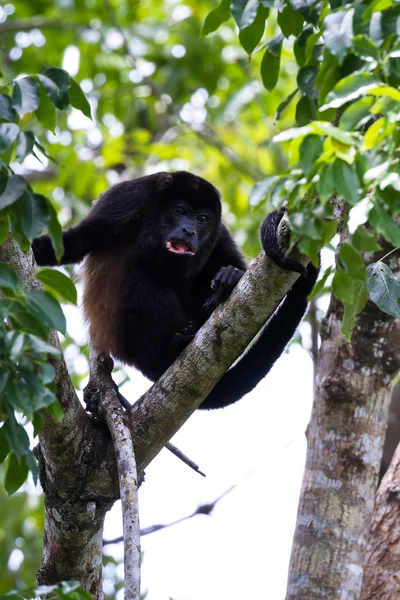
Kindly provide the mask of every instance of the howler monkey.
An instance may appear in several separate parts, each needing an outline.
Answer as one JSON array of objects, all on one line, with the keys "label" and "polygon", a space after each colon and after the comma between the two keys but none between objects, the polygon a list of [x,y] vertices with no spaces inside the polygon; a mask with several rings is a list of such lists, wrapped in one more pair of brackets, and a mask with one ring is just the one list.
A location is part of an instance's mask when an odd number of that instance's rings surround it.
[{"label": "howler monkey", "polygon": [[[76,226],[63,233],[64,255],[60,261],[56,260],[50,239],[46,234],[34,240],[33,251],[38,265],[51,265],[75,263],[86,257],[84,268],[84,314],[90,325],[90,336],[94,348],[138,369],[151,380],[155,380],[170,366],[218,304],[227,298],[245,271],[246,264],[228,230],[221,222],[220,194],[212,184],[198,176],[183,171],[171,173],[162,172],[117,184],[102,195],[85,218]],[[256,341],[235,365],[226,373],[200,407],[204,409],[220,408],[235,402],[248,392],[266,375],[289,341],[306,310],[308,297],[319,272],[311,265],[306,269],[298,263],[284,257],[278,246],[276,233],[283,211],[275,211],[266,217],[261,227],[261,241],[265,252],[278,265],[302,273],[275,313],[262,330]]]}]

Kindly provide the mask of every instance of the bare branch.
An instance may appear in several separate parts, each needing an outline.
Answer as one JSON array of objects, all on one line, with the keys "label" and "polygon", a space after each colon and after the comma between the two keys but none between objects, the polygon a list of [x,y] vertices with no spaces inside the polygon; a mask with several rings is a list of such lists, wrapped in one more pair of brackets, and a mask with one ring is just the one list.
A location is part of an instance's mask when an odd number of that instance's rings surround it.
[{"label": "bare branch", "polygon": [[[199,505],[195,511],[170,523],[164,524],[155,524],[145,528],[141,529],[140,533],[141,537],[150,534],[175,525],[190,519],[198,515],[203,515],[210,516],[218,502],[231,492],[238,484],[234,484],[213,501],[207,504]],[[105,540],[102,546],[120,543],[125,539],[122,535],[118,537],[110,540]]]},{"label": "bare branch", "polygon": [[[131,434],[126,413],[122,407],[116,391],[107,386],[99,400],[99,414],[104,418],[112,437],[116,458],[119,480],[119,485],[123,519],[124,555],[124,599],[129,600],[140,600],[140,536],[137,471]],[[99,358],[97,354],[91,347],[90,372],[98,381],[103,375],[107,382],[111,375],[112,361],[104,360],[105,356]]]}]

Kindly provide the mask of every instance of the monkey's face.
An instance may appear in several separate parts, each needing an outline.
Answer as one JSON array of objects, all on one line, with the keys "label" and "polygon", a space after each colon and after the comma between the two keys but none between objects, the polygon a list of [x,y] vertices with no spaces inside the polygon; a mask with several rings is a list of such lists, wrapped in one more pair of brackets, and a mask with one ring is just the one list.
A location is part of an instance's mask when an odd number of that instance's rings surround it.
[{"label": "monkey's face", "polygon": [[195,209],[187,202],[181,200],[171,204],[168,208],[164,215],[164,234],[165,238],[163,244],[167,252],[180,256],[193,257],[201,250],[204,242],[209,236],[213,228],[212,226],[210,231],[210,221],[212,221],[212,215],[208,209]]}]

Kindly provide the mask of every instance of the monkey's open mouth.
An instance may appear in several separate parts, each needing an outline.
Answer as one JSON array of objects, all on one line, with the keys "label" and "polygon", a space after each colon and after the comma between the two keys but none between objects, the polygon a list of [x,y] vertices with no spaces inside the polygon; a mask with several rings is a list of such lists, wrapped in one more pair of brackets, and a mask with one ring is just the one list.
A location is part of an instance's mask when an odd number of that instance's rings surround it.
[{"label": "monkey's open mouth", "polygon": [[180,240],[170,240],[166,242],[166,247],[168,251],[178,254],[191,255],[195,255],[195,250],[188,242]]}]

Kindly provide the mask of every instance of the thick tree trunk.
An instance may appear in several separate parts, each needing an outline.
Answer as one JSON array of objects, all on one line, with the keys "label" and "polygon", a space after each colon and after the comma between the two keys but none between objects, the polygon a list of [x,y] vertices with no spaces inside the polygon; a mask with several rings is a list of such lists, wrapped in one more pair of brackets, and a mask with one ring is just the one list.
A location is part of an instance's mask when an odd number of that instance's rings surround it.
[{"label": "thick tree trunk", "polygon": [[103,599],[102,584],[102,550],[104,517],[112,504],[95,501],[70,501],[63,498],[53,498],[50,503],[46,497],[45,527],[44,532],[44,548],[41,567],[37,574],[37,580],[39,584],[46,584],[57,583],[64,580],[76,580],[96,599]]},{"label": "thick tree trunk", "polygon": [[376,495],[374,510],[366,554],[361,600],[392,600],[400,597],[400,467],[400,444],[396,450],[388,470],[384,477]]},{"label": "thick tree trunk", "polygon": [[327,600],[354,600],[360,598],[363,570],[364,556],[374,501],[374,494],[380,463],[390,398],[389,382],[400,367],[400,323],[370,303],[359,317],[349,345],[341,334],[342,306],[333,297],[321,331],[322,344],[316,378],[315,400],[307,435],[308,449],[289,573],[287,599],[310,600],[323,598]]}]

